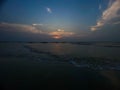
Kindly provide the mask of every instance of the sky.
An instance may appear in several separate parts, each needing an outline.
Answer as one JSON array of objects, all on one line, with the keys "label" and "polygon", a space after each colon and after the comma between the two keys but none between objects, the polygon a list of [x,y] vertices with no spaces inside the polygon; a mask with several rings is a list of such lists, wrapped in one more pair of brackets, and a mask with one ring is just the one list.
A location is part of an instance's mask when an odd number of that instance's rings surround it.
[{"label": "sky", "polygon": [[0,3],[0,41],[36,41],[40,42],[47,41],[120,41],[120,0],[1,0]]}]

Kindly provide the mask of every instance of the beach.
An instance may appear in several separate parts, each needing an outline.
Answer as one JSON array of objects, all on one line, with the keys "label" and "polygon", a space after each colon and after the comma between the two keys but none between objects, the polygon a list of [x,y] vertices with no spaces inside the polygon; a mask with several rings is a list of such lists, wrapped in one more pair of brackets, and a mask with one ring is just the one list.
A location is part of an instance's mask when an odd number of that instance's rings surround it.
[{"label": "beach", "polygon": [[[81,62],[73,59],[81,59],[80,57],[75,58],[77,57],[71,58],[74,56],[70,57],[66,57],[71,53],[67,52],[61,53],[59,50],[60,47],[55,51],[52,53],[50,49],[50,45],[51,44],[47,43],[49,47],[47,47],[43,44],[42,49],[38,48],[42,43],[1,43],[0,46],[0,76],[1,90],[10,90],[10,89],[14,90],[18,90],[43,89],[58,89],[56,90],[67,89],[65,90],[71,89],[75,90],[80,89],[86,90],[87,89],[100,90],[104,89],[109,90],[116,90],[120,88],[119,86],[120,80],[120,73],[119,69],[114,66],[114,63],[112,66],[111,64],[109,65],[105,63],[103,63],[110,67],[106,68],[100,64],[104,62],[99,62],[93,63],[94,60],[92,61],[91,59],[95,59],[89,57],[90,60],[83,62],[84,61]],[[45,46],[47,49],[48,50],[44,50]],[[82,57],[82,59],[87,60],[87,59]],[[68,46],[72,48],[71,44]],[[59,47],[59,44],[61,45],[61,43],[57,44]],[[51,45],[57,45],[55,44],[57,43],[53,44]]]}]

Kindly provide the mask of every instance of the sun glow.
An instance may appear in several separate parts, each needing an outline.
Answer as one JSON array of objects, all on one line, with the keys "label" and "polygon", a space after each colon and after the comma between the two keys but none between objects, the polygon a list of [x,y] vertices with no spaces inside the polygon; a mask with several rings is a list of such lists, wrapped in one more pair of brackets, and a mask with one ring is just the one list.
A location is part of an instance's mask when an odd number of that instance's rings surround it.
[{"label": "sun glow", "polygon": [[58,30],[51,32],[48,34],[52,36],[52,38],[57,39],[59,39],[65,37],[69,37],[75,34],[72,32],[66,32],[65,30],[59,29]]},{"label": "sun glow", "polygon": [[58,39],[62,38],[62,37],[58,35],[54,35],[53,37],[54,39]]}]

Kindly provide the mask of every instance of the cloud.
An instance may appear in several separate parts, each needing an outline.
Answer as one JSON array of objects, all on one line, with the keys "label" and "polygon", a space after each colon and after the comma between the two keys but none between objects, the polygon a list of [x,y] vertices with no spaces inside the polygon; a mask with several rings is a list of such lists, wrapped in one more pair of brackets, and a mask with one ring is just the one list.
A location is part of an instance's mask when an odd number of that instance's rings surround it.
[{"label": "cloud", "polygon": [[116,22],[112,24],[120,24],[120,21]]},{"label": "cloud", "polygon": [[43,24],[31,24],[34,26],[43,26]]},{"label": "cloud", "polygon": [[2,28],[6,30],[12,29],[20,32],[25,32],[38,33],[42,33],[42,31],[37,29],[34,27],[30,25],[16,24],[5,23],[1,23],[0,26],[0,28]]},{"label": "cloud", "polygon": [[[109,5],[107,9],[103,12],[101,17],[98,21],[96,25],[91,27],[91,31],[95,31],[98,30],[106,25],[116,23],[114,22],[118,22],[118,18],[120,18],[120,0],[114,0],[114,2],[111,1],[110,0]],[[112,2],[112,4],[110,3]]]},{"label": "cloud", "polygon": [[101,3],[99,6],[99,10],[103,9],[102,8]]},{"label": "cloud", "polygon": [[12,39],[13,40],[17,40],[15,41],[21,40],[21,41],[25,40],[34,41],[38,40],[39,42],[39,40],[42,41],[46,41],[47,38],[47,41],[56,39],[60,38],[58,39],[68,38],[72,38],[70,37],[75,36],[75,33],[63,30],[64,29],[50,30],[46,30],[50,28],[48,27],[44,29],[44,25],[41,25],[40,23],[40,27],[41,28],[36,27],[36,25],[39,25],[39,24],[26,25],[22,24],[18,24],[4,23],[0,23],[0,41],[8,40],[8,41]]},{"label": "cloud", "polygon": [[49,35],[53,36],[52,37],[57,39],[65,37],[70,37],[76,34],[72,32],[68,32],[62,29],[58,29],[57,31],[49,32]]},{"label": "cloud", "polygon": [[51,36],[47,34],[49,33],[47,32],[43,31],[39,29],[38,29],[35,27],[31,25],[17,24],[5,23],[1,23],[0,26],[0,41],[47,41],[52,40]]},{"label": "cloud", "polygon": [[110,7],[114,1],[115,0],[109,0],[108,7]]},{"label": "cloud", "polygon": [[51,8],[49,8],[47,7],[46,9],[48,13],[52,13],[52,12]]}]

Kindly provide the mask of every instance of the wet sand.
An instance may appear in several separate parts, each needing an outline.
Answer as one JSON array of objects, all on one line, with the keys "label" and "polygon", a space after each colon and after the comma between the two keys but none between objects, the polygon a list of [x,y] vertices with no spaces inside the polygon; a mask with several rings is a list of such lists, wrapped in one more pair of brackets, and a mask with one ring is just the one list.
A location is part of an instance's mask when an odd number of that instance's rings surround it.
[{"label": "wet sand", "polygon": [[92,70],[87,68],[80,68],[74,67],[71,65],[63,63],[60,64],[56,63],[37,62],[31,61],[25,59],[11,58],[11,60],[6,58],[0,58],[0,78],[1,88],[4,90],[27,90],[44,89],[58,89],[56,90],[64,89],[68,90],[69,89],[77,90],[80,89],[87,90],[85,89],[106,90],[116,90],[119,88],[120,88],[119,84],[120,82],[120,72],[118,71],[107,70],[107,71]]}]

